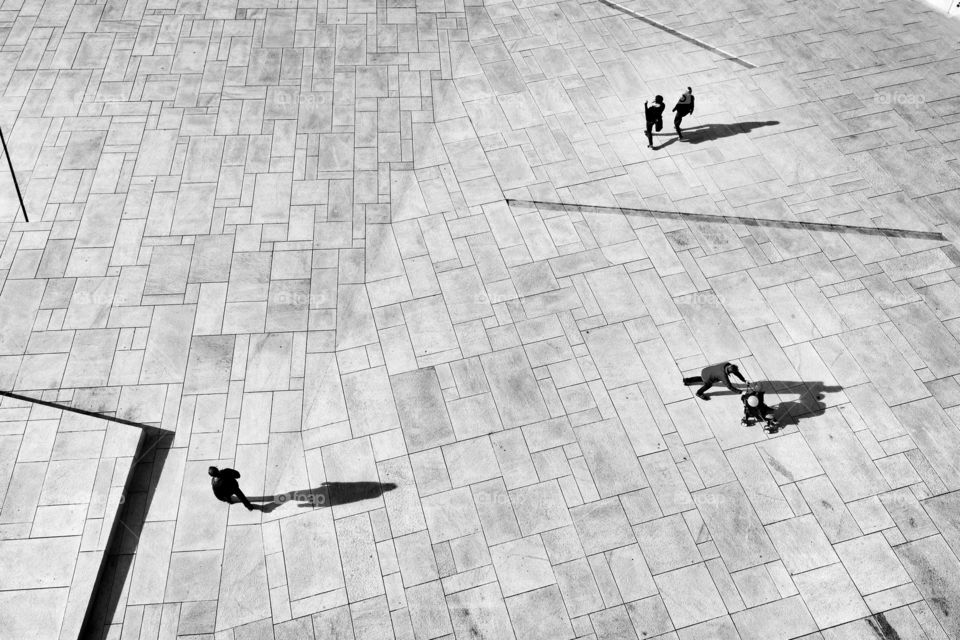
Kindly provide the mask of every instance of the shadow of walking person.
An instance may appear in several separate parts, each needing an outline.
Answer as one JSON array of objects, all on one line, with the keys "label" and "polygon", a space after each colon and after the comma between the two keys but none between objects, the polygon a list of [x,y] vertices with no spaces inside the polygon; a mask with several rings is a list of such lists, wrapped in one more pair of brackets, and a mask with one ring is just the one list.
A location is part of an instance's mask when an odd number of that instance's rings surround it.
[{"label": "shadow of walking person", "polygon": [[379,497],[384,493],[394,489],[398,486],[393,483],[385,483],[366,481],[357,482],[326,482],[318,487],[282,493],[272,496],[255,496],[247,498],[253,503],[259,503],[258,508],[263,512],[268,513],[288,502],[296,502],[298,507],[319,508],[329,507],[372,499]]},{"label": "shadow of walking person", "polygon": [[705,124],[683,129],[684,138],[679,142],[686,142],[694,144],[715,140],[753,131],[758,128],[780,124],[779,121],[770,121],[740,122],[726,124]]}]

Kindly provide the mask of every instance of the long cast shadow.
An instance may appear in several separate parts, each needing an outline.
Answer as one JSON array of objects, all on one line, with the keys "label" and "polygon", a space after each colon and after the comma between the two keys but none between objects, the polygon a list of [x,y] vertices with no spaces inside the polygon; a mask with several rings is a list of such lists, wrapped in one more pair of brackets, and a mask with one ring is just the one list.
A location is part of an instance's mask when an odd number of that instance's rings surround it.
[{"label": "long cast shadow", "polygon": [[[824,394],[842,391],[841,385],[827,385],[822,381],[772,380],[761,380],[752,382],[758,384],[764,393],[768,395],[766,402],[773,410],[775,420],[781,428],[786,426],[798,424],[801,419],[823,415],[826,409]],[[782,401],[776,404],[770,402],[770,396],[787,396],[797,394],[797,399]],[[726,389],[707,392],[708,396],[740,395]]]},{"label": "long cast shadow", "polygon": [[318,508],[329,507],[377,498],[386,492],[394,489],[398,486],[393,483],[384,483],[368,481],[356,482],[326,482],[318,487],[288,492],[267,496],[247,496],[251,503],[257,504],[258,509],[267,513],[286,503],[296,502],[298,507]]},{"label": "long cast shadow", "polygon": [[139,544],[140,537],[158,485],[163,468],[173,443],[174,432],[145,426],[145,441],[135,461],[127,487],[118,525],[107,545],[105,562],[80,637],[87,639],[108,638],[115,623],[122,621],[124,607],[120,607],[120,601],[128,596],[125,589]]},{"label": "long cast shadow", "polygon": [[716,123],[699,125],[682,129],[684,136],[683,140],[692,144],[696,144],[709,141],[725,138],[744,133],[748,133],[758,128],[780,124],[779,121],[773,120],[769,121],[739,122],[727,124],[720,124]]},{"label": "long cast shadow", "polygon": [[735,223],[749,226],[786,228],[838,233],[852,233],[881,236],[933,240],[939,242],[950,242],[941,232],[882,227],[874,227],[799,220],[790,220],[714,214],[646,209],[604,205],[595,205],[549,201],[506,198],[507,205],[516,205],[564,211],[575,210],[587,213],[634,216],[658,219],[683,220],[692,220],[711,223]]}]

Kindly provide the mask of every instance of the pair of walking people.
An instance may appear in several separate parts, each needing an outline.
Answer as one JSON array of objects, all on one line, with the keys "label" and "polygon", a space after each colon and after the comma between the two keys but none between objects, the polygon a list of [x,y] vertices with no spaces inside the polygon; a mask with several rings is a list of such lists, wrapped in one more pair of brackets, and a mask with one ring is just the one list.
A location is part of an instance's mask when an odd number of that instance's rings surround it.
[{"label": "pair of walking people", "polygon": [[[646,126],[645,133],[648,140],[648,148],[654,148],[653,141],[653,131],[661,132],[663,124],[662,117],[665,106],[662,95],[657,95],[652,106],[645,101],[645,110]],[[686,92],[682,94],[672,111],[675,113],[674,120],[674,125],[678,138],[683,139],[682,131],[680,126],[684,117],[694,112],[694,97],[692,88],[688,87]]]}]

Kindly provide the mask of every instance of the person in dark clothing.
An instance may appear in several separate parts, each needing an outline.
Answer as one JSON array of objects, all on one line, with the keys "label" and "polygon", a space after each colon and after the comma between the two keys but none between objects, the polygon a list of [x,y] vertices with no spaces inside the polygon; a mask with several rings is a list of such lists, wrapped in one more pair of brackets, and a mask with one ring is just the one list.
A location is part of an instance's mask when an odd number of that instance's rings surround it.
[{"label": "person in dark clothing", "polygon": [[239,487],[237,480],[241,477],[239,472],[231,468],[219,469],[213,465],[208,468],[208,473],[212,478],[211,483],[214,494],[218,500],[229,503],[233,502],[232,497],[236,496],[243,505],[249,510],[254,510],[255,508],[246,497]]},{"label": "person in dark clothing", "polygon": [[688,386],[694,384],[702,383],[701,387],[696,393],[697,397],[706,400],[710,399],[704,393],[715,384],[722,383],[732,391],[739,393],[741,391],[732,385],[730,378],[731,375],[737,377],[742,383],[746,384],[746,381],[735,364],[728,362],[724,362],[708,366],[703,369],[700,376],[690,377],[683,379],[684,384]]},{"label": "person in dark clothing", "polygon": [[682,95],[672,111],[676,114],[674,118],[674,124],[676,132],[679,138],[683,139],[682,131],[680,127],[682,120],[685,116],[693,114],[694,110],[694,96],[691,87],[688,87],[686,92]]},{"label": "person in dark clothing", "polygon": [[654,126],[658,132],[662,129],[662,116],[665,106],[662,95],[656,95],[653,106],[651,106],[645,101],[645,109],[646,127],[645,131],[648,142],[648,148],[653,148],[653,135]]}]

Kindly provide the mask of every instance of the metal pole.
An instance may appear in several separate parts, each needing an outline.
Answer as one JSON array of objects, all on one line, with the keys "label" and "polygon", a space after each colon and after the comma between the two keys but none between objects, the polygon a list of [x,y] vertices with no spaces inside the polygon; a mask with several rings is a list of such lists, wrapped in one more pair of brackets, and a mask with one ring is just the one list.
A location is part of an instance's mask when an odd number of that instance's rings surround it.
[{"label": "metal pole", "polygon": [[0,142],[2,142],[3,149],[7,159],[10,171],[15,187],[21,208],[24,216],[25,222],[29,222],[28,215],[14,170],[11,157],[1,128],[0,130]]}]

